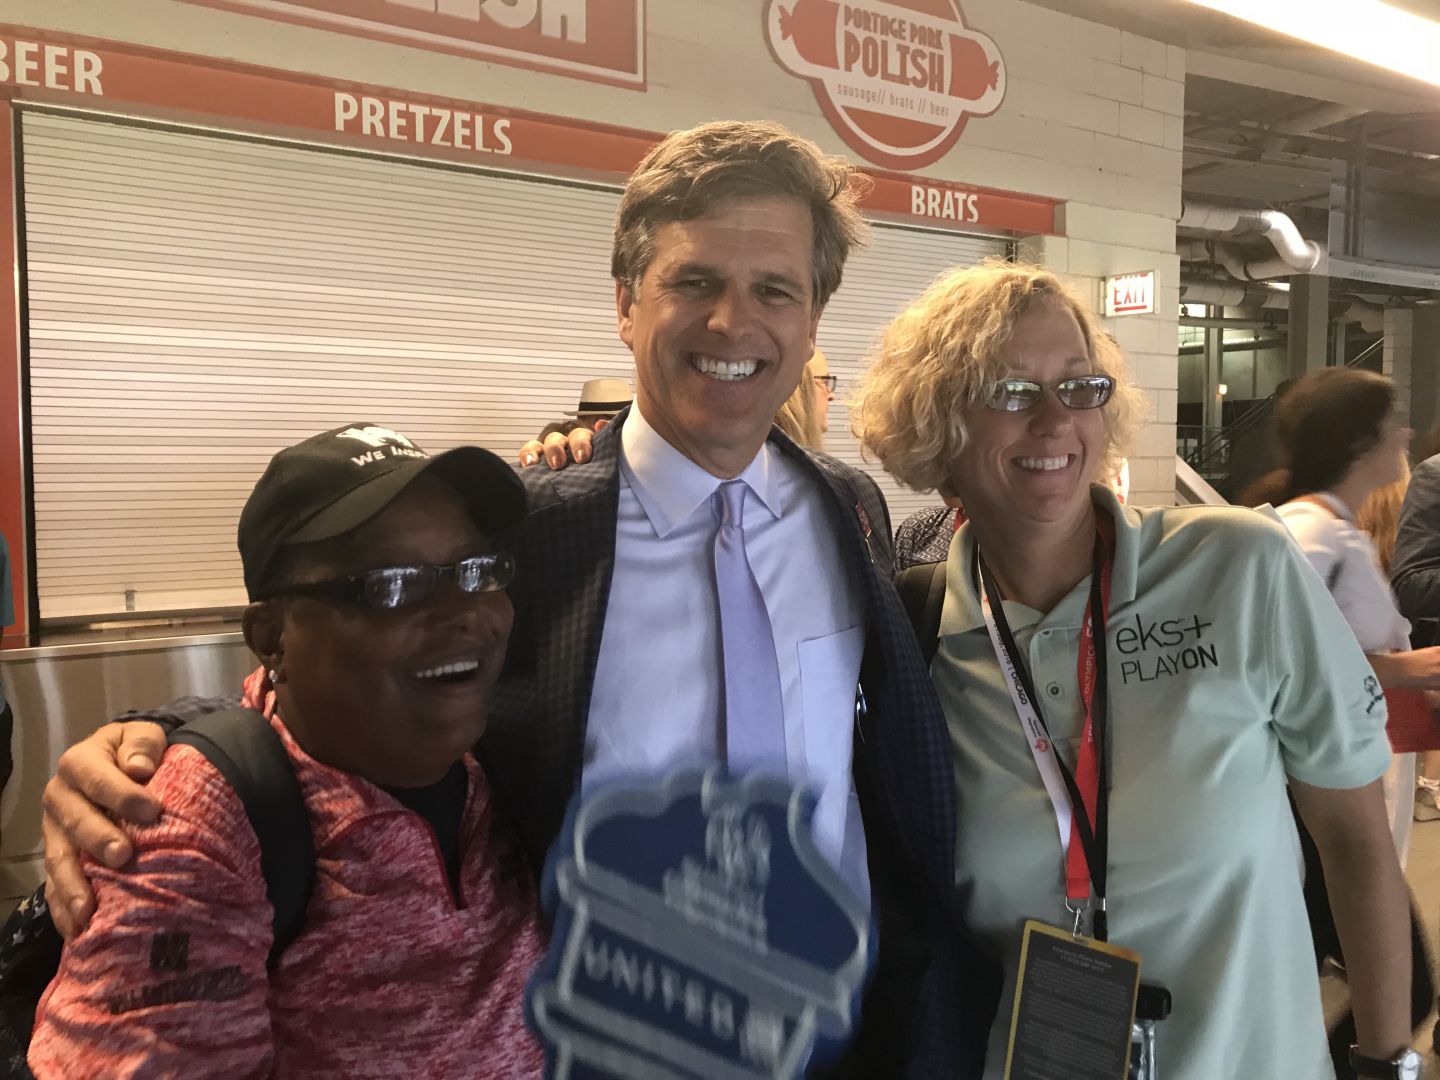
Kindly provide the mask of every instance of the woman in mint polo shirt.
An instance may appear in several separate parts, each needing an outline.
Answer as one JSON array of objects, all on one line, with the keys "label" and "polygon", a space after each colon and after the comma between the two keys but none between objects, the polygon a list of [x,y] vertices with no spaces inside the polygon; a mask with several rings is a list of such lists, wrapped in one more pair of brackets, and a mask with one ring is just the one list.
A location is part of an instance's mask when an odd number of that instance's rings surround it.
[{"label": "woman in mint polo shirt", "polygon": [[[866,448],[908,487],[960,498],[971,516],[950,546],[933,676],[949,720],[959,801],[957,889],[970,927],[1004,962],[1007,986],[992,1036],[986,1076],[1003,1075],[1022,927],[1030,919],[1082,932],[1141,953],[1141,979],[1170,990],[1174,1012],[1157,1026],[1159,1073],[1168,1080],[1333,1077],[1302,896],[1296,834],[1286,796],[1287,782],[1331,872],[1335,919],[1360,964],[1350,969],[1364,1075],[1407,1076],[1409,947],[1405,888],[1390,841],[1379,782],[1389,763],[1383,704],[1371,670],[1325,589],[1277,524],[1251,510],[1123,506],[1095,480],[1123,453],[1145,404],[1091,310],[1048,270],[989,263],[943,276],[890,325],[862,393],[856,422]],[[1097,809],[1072,823],[1074,794]]]}]

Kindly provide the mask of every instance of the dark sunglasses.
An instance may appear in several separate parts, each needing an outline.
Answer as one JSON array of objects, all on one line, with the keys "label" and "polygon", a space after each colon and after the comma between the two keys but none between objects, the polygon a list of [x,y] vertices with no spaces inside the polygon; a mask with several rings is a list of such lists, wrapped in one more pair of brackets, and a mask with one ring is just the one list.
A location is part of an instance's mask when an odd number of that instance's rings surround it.
[{"label": "dark sunglasses", "polygon": [[837,388],[838,382],[838,376],[831,374],[826,375],[813,375],[812,377],[829,392],[833,394]]},{"label": "dark sunglasses", "polygon": [[358,575],[318,582],[301,583],[275,590],[271,596],[295,595],[312,596],[383,610],[393,610],[424,603],[432,597],[441,580],[449,578],[463,593],[474,594],[502,591],[513,581],[516,565],[512,554],[501,552],[473,556],[445,566],[431,564],[380,568]]},{"label": "dark sunglasses", "polygon": [[[1103,375],[1086,375],[1063,380],[1052,385],[1055,395],[1065,407],[1078,410],[1094,409],[1105,405],[1113,393],[1115,382],[1113,378]],[[1028,410],[1040,402],[1045,388],[1038,382],[1012,378],[999,381],[986,404],[991,409],[1004,412],[1019,412]]]}]

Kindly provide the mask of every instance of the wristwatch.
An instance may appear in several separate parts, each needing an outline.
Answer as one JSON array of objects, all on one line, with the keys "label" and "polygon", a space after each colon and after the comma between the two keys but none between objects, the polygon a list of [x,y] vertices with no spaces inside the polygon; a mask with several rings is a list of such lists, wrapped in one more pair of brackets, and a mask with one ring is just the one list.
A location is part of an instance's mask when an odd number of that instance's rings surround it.
[{"label": "wristwatch", "polygon": [[1380,1080],[1421,1080],[1422,1057],[1414,1049],[1407,1050],[1395,1060],[1384,1060],[1368,1057],[1359,1053],[1358,1048],[1352,1044],[1349,1056],[1351,1065],[1358,1077],[1376,1078]]}]

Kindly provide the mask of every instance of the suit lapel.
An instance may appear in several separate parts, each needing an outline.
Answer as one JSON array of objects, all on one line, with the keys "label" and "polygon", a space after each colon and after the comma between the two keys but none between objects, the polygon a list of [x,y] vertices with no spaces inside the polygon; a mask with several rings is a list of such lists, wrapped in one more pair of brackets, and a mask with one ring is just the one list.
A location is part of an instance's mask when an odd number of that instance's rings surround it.
[{"label": "suit lapel", "polygon": [[854,751],[873,775],[873,788],[897,841],[906,846],[915,865],[922,867],[937,896],[946,904],[954,895],[955,799],[948,733],[928,671],[891,578],[888,514],[879,498],[867,498],[846,467],[822,455],[810,455],[776,431],[771,440],[825,489],[844,558],[860,574],[868,618],[866,650],[860,678],[869,713],[860,725]]},{"label": "suit lapel", "polygon": [[493,721],[483,745],[488,768],[505,791],[517,825],[538,864],[558,832],[583,768],[586,725],[613,573],[619,489],[619,433],[624,413],[595,438],[593,461],[555,474],[538,465],[522,472],[532,506],[519,536],[520,572],[510,590],[516,605],[516,620],[506,672],[497,691]]}]

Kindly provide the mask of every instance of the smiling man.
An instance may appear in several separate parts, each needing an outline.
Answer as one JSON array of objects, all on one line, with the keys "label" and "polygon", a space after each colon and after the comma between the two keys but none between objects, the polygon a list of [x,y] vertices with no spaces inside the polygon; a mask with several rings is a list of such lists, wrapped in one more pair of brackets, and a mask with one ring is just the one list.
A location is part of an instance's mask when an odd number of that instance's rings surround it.
[{"label": "smiling man", "polygon": [[[593,463],[559,472],[523,470],[530,510],[516,543],[515,626],[480,758],[537,865],[554,840],[575,789],[624,772],[652,773],[717,760],[787,776],[818,793],[813,832],[820,850],[870,905],[879,927],[880,953],[863,1007],[859,1037],[830,1076],[978,1077],[999,971],[975,953],[959,923],[954,892],[955,797],[944,721],[906,615],[891,583],[888,512],[876,485],[861,472],[798,448],[772,428],[772,417],[799,383],[825,304],[839,285],[846,256],[863,235],[851,167],[771,122],[721,122],[671,134],[646,157],[629,181],[619,209],[612,260],[619,334],[635,355],[636,403],[595,438]],[[86,896],[65,872],[61,819],[98,855],[112,837],[104,820],[83,814],[81,789],[122,811],[145,797],[114,770],[145,739],[143,725],[104,730],[68,756],[51,788],[52,890],[63,902]]]},{"label": "smiling man", "polygon": [[[578,775],[584,785],[624,772],[653,772],[715,758],[783,774],[818,791],[814,835],[822,852],[872,905],[880,927],[880,958],[862,1013],[861,1035],[835,1075],[978,1076],[985,1024],[993,1005],[989,968],[971,952],[953,916],[953,789],[942,722],[924,664],[890,580],[889,521],[883,500],[871,479],[822,455],[803,452],[772,428],[772,417],[801,379],[825,304],[839,285],[846,256],[863,235],[851,167],[773,123],[715,123],[670,135],[641,163],[626,188],[617,219],[612,261],[620,336],[635,354],[635,405],[595,439],[593,464],[556,473],[529,469],[522,475],[531,496],[510,661],[484,751],[506,761],[524,831],[538,853],[553,839]],[[749,594],[760,622],[738,646],[730,633],[741,596]],[[742,538],[744,572],[732,576],[723,549],[732,524]]]}]

